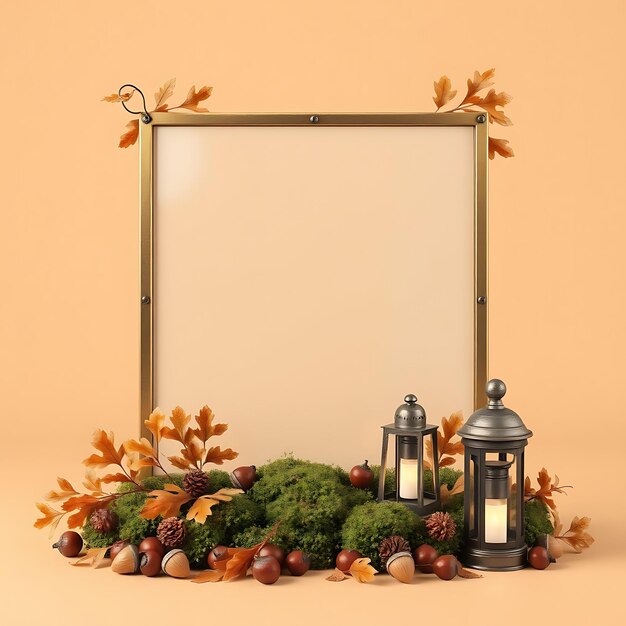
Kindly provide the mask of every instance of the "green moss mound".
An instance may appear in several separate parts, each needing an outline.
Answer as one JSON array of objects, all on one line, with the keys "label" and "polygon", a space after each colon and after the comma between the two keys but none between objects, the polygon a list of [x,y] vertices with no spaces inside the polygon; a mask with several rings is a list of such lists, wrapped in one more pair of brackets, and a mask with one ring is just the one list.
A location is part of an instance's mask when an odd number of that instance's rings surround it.
[{"label": "green moss mound", "polygon": [[530,547],[534,545],[538,536],[542,534],[551,534],[554,529],[551,519],[549,509],[545,504],[538,500],[531,500],[525,504],[524,510],[525,526],[525,538],[526,544]]},{"label": "green moss mound", "polygon": [[366,557],[370,558],[373,566],[380,570],[381,564],[378,552],[379,546],[382,540],[393,535],[400,535],[409,541],[414,548],[425,529],[423,519],[398,502],[379,502],[369,502],[354,508],[344,523],[341,535],[342,547],[357,550]]}]

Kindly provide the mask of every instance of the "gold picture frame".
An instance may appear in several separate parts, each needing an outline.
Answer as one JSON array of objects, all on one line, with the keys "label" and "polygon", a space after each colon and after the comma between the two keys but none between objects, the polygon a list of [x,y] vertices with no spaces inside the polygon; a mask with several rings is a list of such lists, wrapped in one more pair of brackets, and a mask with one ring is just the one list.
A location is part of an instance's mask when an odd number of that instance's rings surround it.
[{"label": "gold picture frame", "polygon": [[311,126],[326,127],[330,126],[465,127],[473,127],[474,169],[474,407],[484,405],[484,390],[488,375],[488,136],[488,119],[486,113],[464,112],[460,113],[349,113],[233,114],[213,113],[199,114],[153,113],[150,123],[140,123],[139,143],[140,147],[140,296],[140,429],[141,435],[150,439],[150,434],[143,424],[153,409],[154,380],[153,311],[154,269],[154,204],[153,200],[154,132],[157,127],[189,127],[210,126],[233,127]]}]

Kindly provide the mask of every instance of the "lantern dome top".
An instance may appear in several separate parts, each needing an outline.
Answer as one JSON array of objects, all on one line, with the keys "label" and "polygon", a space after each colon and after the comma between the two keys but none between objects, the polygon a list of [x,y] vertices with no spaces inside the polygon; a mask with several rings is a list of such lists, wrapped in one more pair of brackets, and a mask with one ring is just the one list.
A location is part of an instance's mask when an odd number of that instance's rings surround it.
[{"label": "lantern dome top", "polygon": [[506,384],[500,379],[491,379],[486,386],[486,393],[489,399],[487,406],[478,410],[471,415],[466,422],[459,430],[457,434],[466,439],[493,441],[517,441],[526,439],[532,436],[532,432],[527,428],[518,414],[512,410],[504,406],[502,399],[506,393]]},{"label": "lantern dome top", "polygon": [[405,403],[396,410],[394,418],[394,424],[396,428],[408,428],[406,429],[423,428],[426,426],[426,414],[424,409],[421,405],[417,404],[417,397],[412,394],[408,394],[404,399]]}]

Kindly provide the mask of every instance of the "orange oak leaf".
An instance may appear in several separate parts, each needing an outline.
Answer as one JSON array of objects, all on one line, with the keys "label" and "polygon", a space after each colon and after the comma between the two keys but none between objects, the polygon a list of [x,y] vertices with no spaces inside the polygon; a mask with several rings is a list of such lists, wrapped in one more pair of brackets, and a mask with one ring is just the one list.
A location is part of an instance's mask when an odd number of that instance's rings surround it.
[{"label": "orange oak leaf", "polygon": [[474,579],[483,577],[482,574],[475,571],[464,568],[461,563],[457,559],[457,575],[462,578],[469,579]]},{"label": "orange oak leaf", "polygon": [[164,83],[164,85],[154,94],[155,100],[155,111],[166,111],[167,109],[166,101],[173,95],[176,82],[176,78],[172,78]]},{"label": "orange oak leaf", "polygon": [[115,449],[114,436],[112,432],[108,433],[101,429],[96,429],[92,439],[92,446],[102,453],[99,455],[93,454],[82,462],[88,467],[105,467],[109,465],[121,465],[124,452],[123,445],[119,449]]},{"label": "orange oak leaf", "polygon": [[[443,417],[441,421],[441,427],[443,433],[438,429],[437,434],[438,460],[439,467],[444,467],[455,463],[455,459],[451,457],[464,453],[464,445],[459,441],[455,442],[451,441],[463,423],[463,415],[461,411],[457,411],[448,418]],[[426,465],[431,468],[434,466],[432,462],[433,456],[432,442],[429,438],[425,443],[427,455],[430,460],[426,460]]]},{"label": "orange oak leaf", "polygon": [[186,518],[194,521],[200,524],[204,524],[208,516],[212,516],[212,507],[222,501],[231,501],[233,496],[244,492],[240,489],[228,488],[223,488],[213,494],[200,496],[195,501],[187,513]]},{"label": "orange oak leaf", "polygon": [[76,511],[67,519],[67,525],[70,529],[84,526],[83,525],[92,512],[100,508],[106,508],[109,502],[113,501],[116,497],[115,495],[104,497],[98,497],[87,494],[81,494],[65,501],[62,506],[63,510],[67,512]]},{"label": "orange oak leaf", "polygon": [[469,98],[469,102],[481,107],[489,113],[489,120],[491,123],[495,123],[506,126],[512,125],[511,120],[501,111],[496,108],[499,106],[504,106],[511,101],[511,96],[504,92],[496,93],[494,89],[491,89],[484,98],[477,95]]},{"label": "orange oak leaf", "polygon": [[234,460],[239,454],[230,448],[226,448],[225,450],[221,450],[220,446],[210,447],[207,452],[204,460],[204,464],[211,463],[215,464],[220,465],[226,460]]},{"label": "orange oak leaf", "polygon": [[553,533],[549,538],[549,550],[554,558],[559,558],[564,551],[564,547],[568,547],[579,553],[584,549],[589,547],[593,544],[595,540],[587,531],[590,525],[591,519],[587,517],[574,517],[568,530],[563,533],[563,525],[557,512],[553,509],[552,513],[554,518],[554,529]]},{"label": "orange oak leaf", "polygon": [[73,487],[66,479],[57,476],[57,480],[60,490],[52,490],[46,494],[45,499],[51,501],[58,501],[67,499],[73,495],[77,495],[78,493]]},{"label": "orange oak leaf", "polygon": [[368,558],[359,558],[354,561],[350,567],[349,571],[352,577],[359,582],[362,583],[370,582],[374,580],[374,576],[378,573],[374,567],[370,565],[371,560]]},{"label": "orange oak leaf", "polygon": [[100,479],[100,482],[105,484],[114,483],[118,483],[133,482],[129,477],[122,473],[115,473],[113,474],[108,474],[104,476]]},{"label": "orange oak leaf", "polygon": [[200,102],[209,98],[212,92],[212,87],[205,86],[201,87],[197,92],[194,84],[190,89],[184,102],[176,108],[183,108],[197,112],[208,112],[207,108],[198,106]]},{"label": "orange oak leaf", "polygon": [[110,546],[102,548],[94,548],[88,549],[85,555],[75,561],[71,562],[71,565],[76,566],[80,566],[89,565],[95,569],[99,567],[104,561],[106,553]]},{"label": "orange oak leaf", "polygon": [[164,485],[164,490],[154,490],[150,492],[142,510],[141,509],[140,516],[145,519],[154,519],[160,515],[164,518],[175,517],[179,514],[181,506],[189,501],[193,498],[181,488],[174,484],[169,483]]},{"label": "orange oak leaf", "polygon": [[225,572],[218,570],[207,570],[194,577],[190,582],[197,583],[214,582],[218,582],[222,580],[224,576]]},{"label": "orange oak leaf", "polygon": [[570,488],[570,486],[559,486],[559,477],[555,475],[554,483],[546,468],[542,468],[539,473],[537,478],[539,485],[539,490],[532,488],[530,478],[526,476],[524,487],[524,495],[526,500],[539,499],[554,512],[556,510],[556,506],[552,498],[555,493],[559,493],[567,495],[564,489]]},{"label": "orange oak leaf", "polygon": [[195,468],[195,465],[185,458],[180,457],[176,456],[170,456],[172,457],[167,457],[169,462],[174,466],[179,469],[184,470],[191,469]]},{"label": "orange oak leaf", "polygon": [[135,453],[148,457],[156,458],[156,453],[151,443],[145,438],[142,438],[138,441],[133,439],[130,439],[124,442],[123,445],[126,454],[130,454]]},{"label": "orange oak leaf", "polygon": [[435,93],[433,100],[438,110],[445,105],[457,95],[457,91],[451,89],[451,80],[445,75],[440,77],[439,81],[433,82]]},{"label": "orange oak leaf", "polygon": [[487,88],[493,84],[492,80],[495,75],[495,68],[491,68],[482,73],[475,71],[473,79],[467,79],[467,94],[464,100],[464,103],[469,101],[471,97],[483,89]]},{"label": "orange oak leaf", "polygon": [[123,102],[127,102],[133,95],[135,90],[133,88],[130,92],[126,92],[121,94],[115,93],[105,97],[101,100],[112,103]]},{"label": "orange oak leaf", "polygon": [[85,474],[85,478],[83,481],[83,486],[88,490],[93,492],[92,495],[103,495],[102,486],[102,479],[97,476],[93,468],[88,468]]},{"label": "orange oak leaf", "polygon": [[186,442],[186,446],[181,452],[183,457],[189,461],[190,465],[198,467],[199,462],[201,465],[204,454],[204,449],[200,443],[196,440],[192,438],[187,444]]},{"label": "orange oak leaf", "polygon": [[187,432],[189,423],[191,416],[186,414],[184,410],[178,405],[172,412],[170,420],[174,428],[164,427],[162,429],[162,436],[165,438],[175,440],[185,444],[185,436]]},{"label": "orange oak leaf", "polygon": [[164,413],[157,407],[150,415],[148,419],[144,421],[145,426],[152,434],[156,444],[160,441],[162,435],[161,431],[164,425],[166,417]]},{"label": "orange oak leaf", "polygon": [[505,158],[509,158],[514,156],[514,153],[512,149],[509,145],[509,141],[502,139],[498,139],[494,137],[489,137],[488,145],[489,159],[494,159],[496,153]]},{"label": "orange oak leaf", "polygon": [[464,476],[462,473],[457,479],[455,483],[450,490],[446,484],[442,484],[440,488],[440,496],[441,504],[445,505],[449,499],[453,496],[464,492]]},{"label": "orange oak leaf", "polygon": [[331,575],[327,577],[326,578],[325,580],[333,582],[339,582],[347,579],[347,574],[338,568],[335,568],[335,569]]},{"label": "orange oak leaf", "polygon": [[43,503],[36,503],[36,506],[43,515],[43,517],[37,519],[34,523],[35,528],[41,529],[47,526],[50,526],[49,536],[51,536],[62,518],[66,513],[62,511],[58,511],[47,504]]},{"label": "orange oak leaf", "polygon": [[139,134],[139,120],[135,119],[126,124],[127,131],[121,135],[118,147],[123,148],[127,148],[130,146],[135,144],[138,138]]},{"label": "orange oak leaf", "polygon": [[227,430],[228,426],[227,424],[217,424],[213,425],[212,423],[215,416],[211,409],[205,404],[200,410],[195,419],[198,424],[198,428],[194,429],[193,432],[197,438],[204,443],[211,437],[221,435]]}]

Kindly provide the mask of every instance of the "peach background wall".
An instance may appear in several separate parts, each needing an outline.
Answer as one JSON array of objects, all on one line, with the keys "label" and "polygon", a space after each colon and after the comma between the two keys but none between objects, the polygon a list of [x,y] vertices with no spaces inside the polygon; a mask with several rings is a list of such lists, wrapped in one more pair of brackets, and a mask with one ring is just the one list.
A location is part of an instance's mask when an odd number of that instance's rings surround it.
[{"label": "peach background wall", "polygon": [[[527,457],[531,474],[545,464],[577,489],[561,501],[564,518],[577,513],[591,515],[597,542],[586,555],[568,560],[562,578],[540,579],[520,574],[536,598],[547,581],[562,595],[575,584],[610,601],[624,554],[619,481],[626,332],[624,327],[626,194],[623,182],[625,129],[620,120],[626,89],[623,69],[625,4],[620,0],[499,3],[344,0],[237,2],[85,2],[61,0],[4,4],[0,21],[0,57],[2,61],[2,108],[0,266],[0,394],[3,416],[2,475],[22,475],[20,492],[12,497],[12,512],[2,514],[3,536],[17,533],[17,547],[33,544],[30,563],[49,560],[44,534],[32,532],[33,501],[49,488],[57,473],[77,480],[94,426],[113,428],[120,439],[135,434],[138,396],[137,149],[117,150],[117,139],[128,118],[118,107],[98,101],[126,81],[136,81],[149,94],[174,75],[183,94],[190,84],[213,84],[212,111],[432,111],[432,81],[447,72],[459,89],[474,69],[497,68],[497,88],[514,94],[509,113],[516,125],[497,134],[510,139],[517,157],[493,162],[490,171],[491,247],[491,372],[509,383],[509,401],[536,433]],[[580,624],[598,608],[586,603],[576,609]],[[561,615],[563,600],[545,604],[546,615]],[[77,591],[88,572],[72,572]],[[236,447],[238,424],[232,424],[229,443]],[[498,575],[491,592],[504,599]],[[23,613],[14,613],[12,623],[30,623]],[[51,577],[39,576],[37,586],[46,590]],[[30,611],[44,611],[46,595]],[[20,578],[3,568],[3,581]],[[24,552],[4,561],[24,562]]]}]

